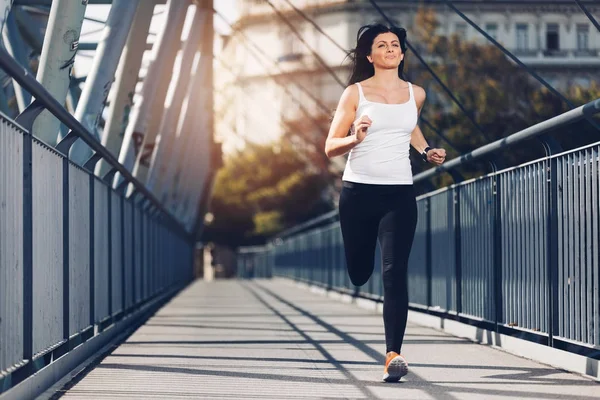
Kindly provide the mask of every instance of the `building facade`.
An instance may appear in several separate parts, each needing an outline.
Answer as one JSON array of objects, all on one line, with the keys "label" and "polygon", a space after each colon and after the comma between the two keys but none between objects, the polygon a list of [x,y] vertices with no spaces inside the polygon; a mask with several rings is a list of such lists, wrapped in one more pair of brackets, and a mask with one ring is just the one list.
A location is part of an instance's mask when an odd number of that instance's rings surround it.
[{"label": "building facade", "polygon": [[[217,63],[216,70],[230,77],[222,79],[224,112],[220,121],[222,132],[235,130],[237,135],[264,141],[272,140],[294,127],[315,131],[304,136],[310,138],[326,135],[327,118],[335,107],[349,75],[345,50],[355,46],[357,31],[361,25],[384,20],[367,0],[239,0],[240,16],[231,37],[219,57],[232,69],[237,71],[236,75],[221,71]],[[593,81],[600,82],[600,33],[575,2],[558,0],[532,1],[473,1],[462,0],[453,2],[456,7],[483,30],[556,87],[560,89],[573,85],[587,86]],[[442,1],[378,0],[378,4],[388,17],[407,29],[409,37],[415,28],[415,16],[420,7],[426,6],[434,11],[439,23],[437,35],[456,35],[464,40],[485,43],[489,41]],[[581,2],[596,19],[600,19],[600,2],[591,0]],[[224,133],[225,145],[229,141]],[[324,31],[330,39],[318,31]],[[312,22],[300,14],[305,14]],[[294,10],[291,4],[301,11]]]}]

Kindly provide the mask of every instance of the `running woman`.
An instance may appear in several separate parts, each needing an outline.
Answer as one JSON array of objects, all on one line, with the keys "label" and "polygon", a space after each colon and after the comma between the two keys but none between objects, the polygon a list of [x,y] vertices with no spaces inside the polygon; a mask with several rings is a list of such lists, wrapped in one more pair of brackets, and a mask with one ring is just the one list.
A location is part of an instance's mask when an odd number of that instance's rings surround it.
[{"label": "running woman", "polygon": [[406,50],[406,31],[401,28],[375,24],[361,27],[357,35],[357,44],[351,55],[353,67],[348,86],[343,93],[333,118],[325,146],[325,152],[329,158],[349,154],[343,176],[339,207],[340,222],[349,277],[355,286],[361,286],[367,282],[373,272],[376,241],[380,243],[384,292],[383,314],[386,344],[386,357],[383,380],[387,382],[397,381],[408,372],[408,363],[400,353],[407,322],[408,304],[407,269],[417,221],[417,210],[409,152],[411,144],[426,161],[439,166],[445,161],[446,150],[429,147],[417,123],[426,95],[423,89],[406,81],[403,73]]}]

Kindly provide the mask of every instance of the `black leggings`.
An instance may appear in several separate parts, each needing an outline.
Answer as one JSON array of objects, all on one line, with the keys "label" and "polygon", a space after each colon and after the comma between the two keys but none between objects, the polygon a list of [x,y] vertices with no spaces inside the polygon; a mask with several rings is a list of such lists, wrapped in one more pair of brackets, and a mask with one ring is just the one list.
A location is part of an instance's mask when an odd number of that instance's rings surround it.
[{"label": "black leggings", "polygon": [[367,282],[373,272],[376,242],[379,238],[382,260],[382,271],[384,291],[383,313],[386,342],[386,352],[392,351],[400,353],[407,322],[408,308],[408,295],[407,278],[408,260],[413,241],[417,220],[417,210],[414,190],[412,185],[381,185],[353,183],[344,181],[339,204],[340,223],[344,244],[348,273],[353,284],[360,287]]}]

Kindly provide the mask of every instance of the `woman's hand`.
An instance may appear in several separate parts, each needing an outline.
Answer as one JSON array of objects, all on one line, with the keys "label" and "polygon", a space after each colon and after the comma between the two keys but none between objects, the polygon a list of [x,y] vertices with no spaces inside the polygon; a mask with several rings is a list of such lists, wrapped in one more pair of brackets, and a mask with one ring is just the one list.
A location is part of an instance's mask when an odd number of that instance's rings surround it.
[{"label": "woman's hand", "polygon": [[354,121],[352,128],[352,133],[355,135],[357,143],[362,142],[365,138],[367,134],[367,129],[371,126],[372,122],[368,116],[364,115]]},{"label": "woman's hand", "polygon": [[446,151],[444,149],[438,148],[434,148],[436,149],[432,149],[427,152],[427,161],[430,163],[437,165],[441,165],[445,160],[446,155]]}]

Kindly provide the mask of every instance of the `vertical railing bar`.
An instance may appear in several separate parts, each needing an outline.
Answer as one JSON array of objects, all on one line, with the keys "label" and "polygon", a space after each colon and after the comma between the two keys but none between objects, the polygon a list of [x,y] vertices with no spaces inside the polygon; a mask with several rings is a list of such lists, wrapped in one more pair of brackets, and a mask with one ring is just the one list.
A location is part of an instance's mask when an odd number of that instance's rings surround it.
[{"label": "vertical railing bar", "polygon": [[95,325],[95,307],[96,303],[95,298],[95,190],[94,186],[95,182],[95,178],[93,174],[89,174],[89,196],[90,200],[89,207],[89,241],[90,245],[89,254],[89,278],[90,290],[89,297],[90,301],[89,308],[90,306],[89,323],[93,328]]},{"label": "vertical railing bar", "polygon": [[[517,236],[517,259],[514,266],[519,284],[518,295],[517,299],[526,299],[526,276],[527,266],[525,265],[526,261],[524,255],[524,242],[527,238],[525,234],[525,229],[520,222],[524,220],[526,211],[524,209],[526,193],[523,183],[526,173],[522,168],[517,171],[517,182],[516,180],[517,194],[516,198],[517,204],[517,211],[516,222],[514,226]],[[526,323],[523,310],[523,301],[515,301],[516,314],[515,321],[518,327],[525,327]]]},{"label": "vertical railing bar", "polygon": [[[461,304],[461,313],[483,316],[480,309],[484,303],[483,301],[472,304],[471,297],[480,298],[480,288],[478,284],[471,279],[473,262],[477,263],[477,260],[480,255],[470,251],[477,245],[476,240],[477,235],[485,224],[477,225],[473,223],[473,215],[478,213],[480,205],[479,203],[480,193],[473,189],[480,185],[477,181],[473,187],[462,186],[458,194],[457,203],[459,211],[459,227],[460,235],[456,236],[460,239],[460,244],[457,243],[457,249],[460,253],[460,272],[461,276],[459,284],[460,292],[457,296],[460,300]],[[470,209],[465,206],[466,203],[465,198],[475,205]],[[463,274],[469,278],[465,280],[462,279]],[[469,227],[469,230],[462,228]],[[464,297],[461,293],[465,293]]]},{"label": "vertical railing bar", "polygon": [[[552,199],[552,192],[551,187],[548,181],[554,182],[555,187],[557,182],[556,167],[548,158],[543,164],[541,172],[540,185],[543,193],[541,200],[544,206],[540,208],[539,214],[540,224],[540,233],[539,231],[540,242],[544,248],[538,251],[540,259],[543,260],[541,267],[542,281],[546,283],[544,287],[538,285],[538,297],[542,305],[546,305],[546,315],[540,318],[540,325],[546,325],[544,330],[548,333],[554,331],[550,318],[552,314],[552,324],[556,319],[556,305],[552,303],[556,298],[556,293],[553,288],[548,286],[554,285],[557,278],[557,269],[554,267],[555,274],[551,274],[547,267],[550,262],[548,248],[551,247],[551,242],[546,239],[548,232],[558,237],[558,225],[551,226],[547,217],[552,212],[556,213],[556,199]],[[556,174],[553,178],[551,175],[551,170]],[[554,212],[550,209],[554,206]],[[550,293],[550,297],[546,296]],[[557,258],[555,253],[554,257]]]},{"label": "vertical railing bar", "polygon": [[593,285],[593,279],[592,272],[593,268],[592,255],[594,251],[594,244],[592,234],[593,214],[594,204],[591,200],[592,193],[593,171],[593,147],[585,151],[585,197],[584,210],[588,209],[592,211],[585,213],[586,217],[586,244],[585,248],[586,260],[585,289],[582,293],[582,301],[585,305],[586,313],[584,321],[588,321],[585,325],[585,334],[581,339],[589,344],[593,343],[591,335],[593,325],[594,315],[592,311],[592,300],[590,287]]},{"label": "vertical railing bar", "polygon": [[131,306],[135,306],[137,302],[136,301],[136,276],[135,272],[136,268],[135,259],[136,261],[135,253],[136,245],[135,241],[136,237],[136,232],[135,203],[135,199],[131,197],[130,201],[131,207],[130,206],[131,214],[131,246],[130,250],[131,254],[131,287],[132,293],[131,302]]},{"label": "vertical railing bar", "polygon": [[[508,230],[510,236],[514,238],[512,249],[514,255],[508,267],[512,275],[510,282],[513,282],[512,287],[512,294],[508,300],[510,303],[510,307],[508,306],[508,313],[505,323],[519,322],[519,308],[520,304],[515,301],[523,296],[520,292],[521,288],[520,271],[518,267],[520,255],[519,243],[521,239],[519,236],[519,231],[517,223],[519,219],[519,195],[520,197],[518,182],[519,176],[518,172],[511,173],[513,181],[515,193],[515,197],[513,201],[508,201],[512,205],[511,209],[513,215],[512,222]],[[509,182],[507,182],[506,185],[507,196],[509,189]]]},{"label": "vertical railing bar", "polygon": [[[486,252],[487,256],[484,260],[489,267],[486,270],[487,283],[485,283],[486,297],[494,299],[495,294],[494,283],[495,282],[494,277],[494,229],[495,207],[496,201],[494,193],[494,177],[486,178],[486,186],[481,190],[484,190],[485,196],[482,200],[489,204],[489,207],[482,207],[481,211],[486,210],[487,211],[487,223],[486,230]],[[495,301],[487,302],[486,311],[488,316],[487,320],[495,321]],[[472,263],[471,270],[474,270],[474,265]]]},{"label": "vertical railing bar", "polygon": [[572,174],[570,166],[570,158],[568,155],[562,161],[564,174],[563,187],[564,185],[563,194],[563,237],[561,238],[565,244],[561,247],[564,249],[563,268],[563,297],[562,302],[564,306],[564,323],[562,336],[567,338],[571,337],[571,318],[572,309],[570,299],[570,278],[572,250],[572,220],[571,216],[572,194]]},{"label": "vertical railing bar", "polygon": [[585,319],[586,313],[585,290],[586,267],[587,263],[586,240],[587,240],[586,231],[586,226],[588,222],[586,217],[587,213],[585,209],[586,186],[587,158],[587,151],[584,150],[578,153],[579,159],[579,200],[578,204],[579,208],[578,212],[580,216],[579,233],[579,278],[577,281],[579,304],[580,311],[578,316],[579,324],[577,339],[579,341],[585,341]]},{"label": "vertical railing bar", "polygon": [[126,280],[125,243],[125,199],[123,194],[119,194],[120,210],[120,217],[119,219],[121,236],[120,234],[121,244],[120,248],[121,250],[120,254],[121,268],[121,312],[124,313],[127,307],[126,300]]},{"label": "vertical railing bar", "polygon": [[425,230],[426,246],[426,258],[425,262],[426,266],[426,286],[427,300],[426,304],[428,308],[432,306],[432,287],[433,283],[432,274],[432,228],[431,226],[432,222],[431,211],[432,213],[431,201],[431,197],[428,197],[425,202],[426,226]]},{"label": "vertical railing bar", "polygon": [[331,290],[333,286],[333,269],[336,262],[335,259],[335,242],[334,240],[335,230],[331,228],[329,230],[330,233],[328,237],[329,241],[328,245],[329,251],[328,263],[327,274],[327,290]]},{"label": "vertical railing bar", "polygon": [[[593,265],[597,274],[590,279],[593,287],[590,291],[589,295],[592,303],[593,315],[597,316],[593,319],[593,332],[591,336],[590,344],[596,346],[600,346],[600,263],[599,256],[600,251],[597,247],[593,253]],[[596,146],[593,151],[592,168],[592,205],[597,205],[600,201],[599,195],[600,183],[600,146]],[[599,226],[600,220],[600,215],[598,207],[592,207],[592,227],[594,243],[600,243],[600,238]]]},{"label": "vertical railing bar", "polygon": [[558,213],[557,217],[558,225],[558,244],[557,248],[558,254],[557,261],[558,287],[560,291],[555,293],[558,303],[558,324],[559,328],[557,332],[558,336],[565,336],[565,305],[564,301],[565,297],[564,288],[566,287],[564,274],[566,265],[565,260],[566,256],[565,247],[565,235],[566,229],[564,220],[566,215],[565,206],[566,189],[567,181],[565,173],[564,158],[556,160],[555,164],[557,168],[556,176],[560,178],[560,182],[555,183],[558,191],[557,208]]},{"label": "vertical railing bar", "polygon": [[[486,224],[474,224],[474,216],[481,212],[481,198],[486,195],[478,189],[482,181],[478,181],[472,187],[468,186],[461,187],[460,192],[459,210],[460,230],[460,247],[457,248],[461,251],[461,293],[465,293],[461,300],[462,304],[462,311],[474,315],[484,317],[483,307],[486,302],[484,301],[473,302],[474,298],[484,299],[481,284],[472,280],[473,272],[473,265],[480,264],[483,268],[485,278],[485,264],[479,262],[482,260],[482,254],[474,251],[480,243],[478,239],[485,228]],[[469,210],[466,206],[465,196],[475,206]],[[466,276],[469,278],[463,281],[462,276]],[[462,228],[467,226],[469,227],[468,231]],[[464,251],[465,257],[462,257]]]},{"label": "vertical railing bar", "polygon": [[107,185],[107,213],[106,217],[107,227],[107,241],[108,279],[108,286],[107,290],[108,294],[108,315],[112,320],[113,312],[114,314],[113,305],[113,260],[112,231],[113,227],[112,200],[112,192],[111,188]]},{"label": "vertical railing bar", "polygon": [[548,161],[549,173],[547,185],[548,196],[547,197],[548,206],[547,219],[547,246],[546,250],[547,260],[547,289],[546,287],[548,302],[548,345],[554,348],[554,337],[559,335],[558,322],[559,324],[558,311],[559,307],[558,296],[558,288],[559,243],[559,221],[558,216],[559,212],[558,197],[559,193],[558,174],[558,160],[555,156]]},{"label": "vertical railing bar", "polygon": [[527,189],[525,182],[527,179],[527,168],[518,170],[519,174],[518,187],[518,217],[517,221],[519,221],[515,226],[518,233],[518,259],[515,268],[517,268],[520,285],[520,295],[517,307],[518,311],[517,318],[517,323],[519,327],[527,327],[527,322],[524,302],[525,304],[529,300],[527,290],[528,272],[531,266],[527,265],[527,261],[525,255],[525,244],[528,239],[527,234],[529,223],[527,227],[523,227],[522,221],[525,221],[529,216],[525,215],[527,211],[526,205]]},{"label": "vertical railing bar", "polygon": [[574,180],[576,186],[574,196],[575,194],[575,200],[573,204],[574,209],[575,227],[575,244],[574,248],[576,253],[574,268],[574,292],[575,312],[574,316],[575,326],[575,335],[571,338],[579,341],[580,339],[581,327],[580,329],[581,313],[580,295],[581,287],[581,275],[580,271],[583,263],[581,251],[581,228],[582,222],[580,217],[581,185],[581,167],[582,161],[580,153],[574,153],[573,155],[575,160],[574,164],[574,168],[576,176]]},{"label": "vertical railing bar", "polygon": [[[486,233],[488,225],[483,221],[479,226],[472,223],[473,215],[484,215],[482,211],[484,207],[485,192],[481,190],[486,180],[481,180],[471,187],[467,186],[461,187],[460,230],[461,250],[461,291],[466,294],[462,295],[463,311],[483,318],[488,320],[488,315],[486,311],[486,305],[487,301],[481,301],[474,308],[468,301],[469,292],[481,299],[488,299],[485,293],[485,282],[487,282],[488,263],[486,261],[487,250],[486,241]],[[464,276],[468,277],[467,282],[471,281],[473,256],[463,257],[463,253],[467,253],[466,249],[481,249],[480,253],[476,255],[481,262],[481,273],[482,279],[478,282],[471,282],[469,287],[462,278]],[[467,207],[463,208],[465,195],[474,206],[469,214]],[[469,230],[469,235],[465,235],[465,226],[474,227]],[[466,257],[469,262],[464,261]]]},{"label": "vertical railing bar", "polygon": [[531,327],[527,304],[532,301],[530,290],[530,284],[532,277],[532,273],[535,267],[529,261],[529,248],[532,244],[532,227],[533,223],[530,208],[531,202],[535,199],[531,196],[533,181],[531,170],[533,168],[529,165],[520,170],[521,174],[521,178],[519,182],[520,190],[520,216],[518,228],[521,235],[520,246],[520,258],[518,266],[521,278],[521,290],[522,296],[521,300],[525,299],[525,301],[519,301],[519,306],[520,314],[518,322],[520,327],[527,328]]},{"label": "vertical railing bar", "polygon": [[152,247],[152,281],[153,295],[158,292],[158,278],[157,274],[158,252],[158,236],[157,225],[156,220],[154,216],[152,216],[152,242],[153,240]]},{"label": "vertical railing bar", "polygon": [[572,323],[570,339],[574,339],[577,334],[577,318],[578,310],[576,285],[578,262],[579,254],[578,250],[579,236],[578,227],[579,223],[578,206],[578,181],[579,175],[576,166],[577,160],[575,154],[571,154],[571,164],[573,187],[571,210],[572,230],[572,242],[573,246],[571,248],[572,254],[570,293],[572,319]]},{"label": "vertical railing bar", "polygon": [[32,366],[33,348],[33,230],[33,162],[32,158],[33,146],[32,135],[28,132],[23,132],[23,241],[23,359],[27,361],[27,375],[33,370]]},{"label": "vertical railing bar", "polygon": [[62,158],[62,169],[63,181],[62,192],[63,208],[62,212],[63,218],[63,299],[63,340],[68,341],[70,334],[69,330],[70,308],[70,287],[69,278],[70,258],[69,247],[70,216],[69,212],[70,208],[69,181],[69,162],[66,156]]},{"label": "vertical railing bar", "polygon": [[532,221],[529,228],[531,236],[528,242],[533,245],[526,248],[528,255],[530,274],[530,279],[528,282],[528,289],[531,302],[526,302],[526,310],[528,318],[528,328],[535,330],[543,328],[539,322],[544,316],[543,311],[544,303],[542,303],[537,295],[537,288],[543,287],[544,283],[541,279],[540,268],[544,258],[538,257],[542,244],[540,240],[539,230],[541,225],[541,221],[539,215],[543,205],[540,199],[544,192],[540,188],[540,171],[542,166],[537,163],[530,166],[530,180],[526,181],[529,187],[529,192],[528,213]]},{"label": "vertical railing bar", "polygon": [[[509,197],[507,196],[508,190],[503,190],[507,184],[505,182],[511,178],[510,173],[500,176],[495,176],[498,181],[498,185],[501,189],[495,197],[495,203],[499,203],[498,207],[505,207],[506,209],[504,220],[500,220],[499,224],[504,224],[504,231],[508,233],[505,247],[497,247],[496,232],[494,234],[494,259],[496,264],[496,252],[502,253],[506,260],[506,279],[503,285],[498,282],[498,274],[496,270],[498,266],[494,267],[494,280],[501,294],[502,290],[506,291],[506,309],[504,319],[509,320],[511,309],[509,305],[512,300],[515,296],[514,289],[514,279],[510,267],[515,256],[515,248],[514,246],[515,236],[510,234],[510,229],[514,219],[514,207],[510,207]],[[501,214],[496,209],[494,212],[494,218]],[[499,267],[501,271],[504,267],[500,262]],[[508,252],[509,248],[514,251]]]},{"label": "vertical railing bar", "polygon": [[574,267],[576,263],[575,259],[576,255],[574,248],[576,241],[575,236],[576,224],[574,216],[575,204],[576,179],[574,167],[574,158],[572,154],[568,154],[569,179],[569,219],[570,223],[569,230],[569,259],[568,280],[567,282],[569,290],[569,330],[567,338],[572,339],[574,336],[574,325],[575,327],[574,316],[575,311],[573,290],[574,282]]},{"label": "vertical railing bar", "polygon": [[521,296],[520,291],[519,268],[518,270],[519,260],[519,239],[517,222],[519,219],[519,213],[518,172],[513,172],[510,177],[514,186],[510,188],[515,190],[515,199],[510,199],[509,194],[509,187],[510,181],[507,179],[504,186],[507,196],[507,207],[509,203],[511,207],[512,220],[510,225],[507,229],[508,236],[511,236],[513,242],[510,250],[512,250],[510,263],[507,263],[507,269],[511,275],[509,282],[512,282],[511,287],[511,291],[508,299],[507,308],[507,314],[505,323],[518,322],[519,315],[518,310],[519,304],[515,301]]},{"label": "vertical railing bar", "polygon": [[534,211],[537,223],[535,232],[536,238],[536,246],[533,250],[533,257],[536,262],[536,276],[532,288],[533,295],[536,300],[537,308],[543,311],[543,313],[538,313],[535,308],[530,310],[534,317],[535,328],[542,332],[547,332],[550,330],[547,324],[550,305],[544,298],[547,291],[548,282],[547,277],[547,258],[545,252],[548,246],[548,242],[546,240],[548,208],[549,204],[546,200],[548,196],[547,174],[548,162],[549,161],[545,160],[536,165],[536,189],[534,192],[536,195],[536,201],[540,207],[534,207]]},{"label": "vertical railing bar", "polygon": [[457,315],[462,314],[462,258],[461,245],[462,241],[461,234],[461,215],[460,208],[461,192],[461,187],[457,185],[453,191],[454,198],[453,201],[453,207],[455,215],[454,222],[454,227],[455,273],[455,303]]},{"label": "vertical railing bar", "polygon": [[500,225],[505,229],[506,235],[509,239],[507,241],[509,245],[504,248],[503,252],[507,253],[505,265],[500,264],[500,272],[506,271],[507,276],[506,283],[506,300],[503,304],[506,308],[506,313],[504,317],[504,323],[508,323],[514,320],[514,311],[513,302],[517,295],[517,288],[515,272],[513,269],[517,255],[516,243],[517,239],[513,229],[516,219],[516,199],[512,199],[509,195],[508,184],[509,180],[514,180],[514,171],[499,177],[502,183],[501,188],[503,195],[498,198],[502,200],[502,205],[507,211],[504,226],[502,226],[502,218]]},{"label": "vertical railing bar", "polygon": [[139,211],[140,221],[140,234],[139,243],[140,243],[139,247],[140,251],[139,255],[140,261],[140,301],[144,302],[146,292],[145,287],[144,276],[145,278],[144,270],[145,264],[145,256],[144,258],[145,246],[144,248],[146,238],[145,231],[145,214],[143,209],[140,205]]},{"label": "vertical railing bar", "polygon": [[499,328],[503,321],[503,311],[502,280],[502,228],[501,224],[502,220],[501,207],[502,189],[499,181],[500,177],[496,174],[494,177],[494,188],[495,192],[494,201],[494,259],[495,291],[494,295],[495,307],[495,318],[496,332],[499,333]]},{"label": "vertical railing bar", "polygon": [[529,184],[529,215],[533,220],[530,230],[531,236],[530,242],[534,246],[526,248],[528,254],[530,269],[530,279],[528,283],[528,288],[532,301],[527,307],[527,313],[529,321],[529,327],[535,330],[542,329],[542,324],[539,322],[545,317],[542,311],[544,304],[539,297],[537,288],[544,287],[544,281],[542,281],[541,266],[544,257],[539,257],[540,250],[543,248],[539,231],[541,227],[540,211],[542,210],[543,203],[540,198],[545,194],[540,187],[540,176],[543,165],[536,163],[531,166],[531,184]]},{"label": "vertical railing bar", "polygon": [[[484,317],[486,314],[484,310],[487,301],[482,301],[474,302],[474,298],[483,299],[490,298],[484,295],[482,283],[474,282],[471,278],[474,273],[473,265],[478,265],[485,266],[484,270],[484,279],[487,275],[487,268],[488,264],[484,263],[484,258],[482,253],[474,251],[481,242],[479,241],[486,238],[481,235],[488,226],[486,223],[480,224],[475,223],[476,215],[481,214],[483,203],[483,199],[486,195],[485,188],[480,188],[486,180],[477,182],[473,187],[465,186],[461,189],[461,203],[465,205],[464,198],[466,194],[476,207],[469,212],[467,207],[461,208],[461,253],[463,250],[468,257],[469,262],[467,264],[462,258],[461,274],[461,278],[464,291],[463,299],[467,300],[468,313]],[[468,237],[462,231],[462,226],[470,226]],[[464,275],[470,278],[462,281]]]}]

